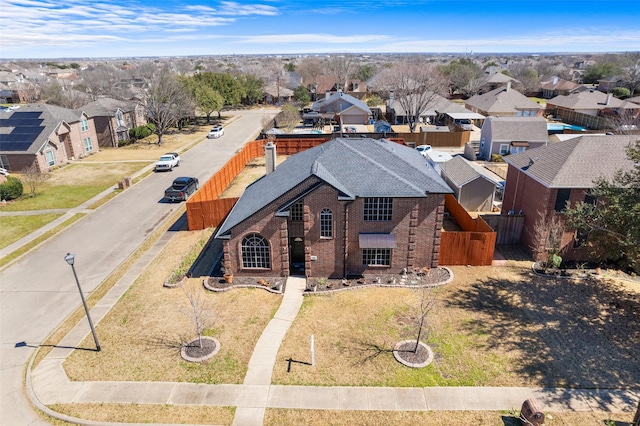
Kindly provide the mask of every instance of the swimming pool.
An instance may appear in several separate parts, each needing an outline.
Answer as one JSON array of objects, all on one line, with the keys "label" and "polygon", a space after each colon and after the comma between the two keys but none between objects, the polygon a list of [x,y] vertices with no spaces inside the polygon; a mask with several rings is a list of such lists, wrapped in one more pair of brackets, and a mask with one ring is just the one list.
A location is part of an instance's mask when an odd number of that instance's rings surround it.
[{"label": "swimming pool", "polygon": [[581,131],[585,131],[586,129],[580,126],[564,124],[562,123],[548,123],[547,126],[548,131],[561,131],[566,130]]}]

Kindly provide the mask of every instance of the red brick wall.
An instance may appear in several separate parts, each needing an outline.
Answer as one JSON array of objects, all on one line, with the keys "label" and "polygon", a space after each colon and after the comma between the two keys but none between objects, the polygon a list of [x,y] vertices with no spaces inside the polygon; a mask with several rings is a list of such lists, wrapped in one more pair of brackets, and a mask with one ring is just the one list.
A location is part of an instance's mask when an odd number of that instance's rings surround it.
[{"label": "red brick wall", "polygon": [[[363,222],[364,199],[357,199],[352,202],[338,200],[338,192],[326,183],[304,197],[304,216],[305,272],[306,276],[341,277],[348,275],[386,273],[397,273],[406,267],[435,267],[438,263],[439,242],[444,202],[444,195],[433,194],[425,198],[397,198],[393,200],[393,220],[389,222]],[[287,228],[287,218],[275,217],[274,213],[277,208],[309,187],[317,180],[313,177],[237,226],[232,231],[232,239],[225,242],[224,255],[225,267],[240,275],[287,276],[289,267],[288,238],[296,233],[292,228],[299,225],[291,223],[291,228]],[[397,248],[392,250],[391,266],[370,268],[362,264],[362,257],[359,245],[359,234],[364,232],[375,233],[393,233],[396,237]],[[254,231],[270,241],[271,271],[242,270],[240,244],[245,235]],[[333,238],[320,238],[320,212],[324,209],[331,209],[333,217]],[[347,246],[348,252],[346,270],[344,265],[345,229],[348,233]]]},{"label": "red brick wall", "polygon": [[[516,213],[522,210],[524,217],[524,224],[521,237],[521,244],[530,251],[535,239],[535,225],[539,218],[540,211],[547,215],[559,214],[554,211],[558,189],[548,188],[530,177],[515,167],[509,165],[506,185],[502,208],[502,214],[507,214],[511,209]],[[573,249],[574,230],[565,230],[561,240],[562,257],[566,260],[588,260],[588,254],[585,249],[579,250]],[[579,201],[584,201],[585,189],[572,189],[569,199],[572,205]]]}]

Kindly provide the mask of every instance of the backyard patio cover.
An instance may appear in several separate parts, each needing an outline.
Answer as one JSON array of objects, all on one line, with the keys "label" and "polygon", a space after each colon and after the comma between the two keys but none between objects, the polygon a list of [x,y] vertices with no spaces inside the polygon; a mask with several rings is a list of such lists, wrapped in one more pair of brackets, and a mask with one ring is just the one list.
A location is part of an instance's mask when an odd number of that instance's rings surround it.
[{"label": "backyard patio cover", "polygon": [[485,119],[486,117],[480,114],[473,112],[469,111],[467,114],[467,112],[461,113],[447,113],[448,116],[455,120],[456,119],[468,119],[472,120],[477,119]]},{"label": "backyard patio cover", "polygon": [[359,248],[396,248],[397,246],[395,236],[394,234],[372,233],[360,233],[359,236]]}]

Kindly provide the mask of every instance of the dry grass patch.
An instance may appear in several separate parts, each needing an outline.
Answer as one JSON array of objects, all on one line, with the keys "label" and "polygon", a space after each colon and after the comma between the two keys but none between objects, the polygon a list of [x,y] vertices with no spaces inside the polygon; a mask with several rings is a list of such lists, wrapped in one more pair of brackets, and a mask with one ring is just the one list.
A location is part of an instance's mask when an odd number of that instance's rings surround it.
[{"label": "dry grass patch", "polygon": [[[233,198],[240,197],[246,188],[248,186],[264,175],[266,171],[266,160],[264,156],[260,156],[249,161],[243,169],[233,180],[221,195],[219,198]],[[278,155],[275,163],[280,164],[290,156]]]},{"label": "dry grass patch", "polygon": [[[281,346],[274,372],[274,382],[280,384],[367,386],[526,386],[595,388],[635,388],[640,381],[640,367],[636,361],[635,350],[640,339],[640,323],[636,313],[640,311],[640,302],[635,294],[610,281],[573,281],[538,277],[522,267],[453,267],[455,281],[440,289],[438,305],[428,320],[432,333],[426,341],[434,351],[435,361],[424,369],[411,369],[396,362],[390,351],[397,341],[416,337],[410,322],[407,301],[413,296],[409,289],[367,289],[306,298],[301,311]],[[316,367],[294,363],[287,373],[287,359],[310,362],[309,335],[315,335]]]},{"label": "dry grass patch", "polygon": [[[437,411],[415,412],[373,411],[292,410],[281,409],[266,409],[264,425],[285,426],[310,425],[350,425],[373,426],[393,424],[452,425],[521,426],[520,422],[512,413],[495,411]],[[604,425],[606,420],[618,421],[617,426],[631,425],[633,414],[616,414],[597,412],[563,412],[561,413],[546,413],[548,417],[544,424],[548,426]]]},{"label": "dry grass patch", "polygon": [[232,425],[235,408],[227,407],[199,406],[159,405],[135,404],[111,404],[101,403],[99,404],[89,404],[53,405],[49,407],[56,412],[83,419],[99,422],[142,423],[221,425]]},{"label": "dry grass patch", "polygon": [[[263,291],[249,289],[218,293],[207,293],[206,297],[213,301],[216,318],[215,326],[203,334],[214,336],[221,342],[221,351],[207,363],[195,364],[182,360],[179,350],[181,345],[197,337],[189,318],[182,312],[187,310],[188,300],[180,288],[164,289],[163,284],[199,240],[210,237],[212,230],[180,232],[140,276],[119,302],[96,328],[103,350],[99,353],[88,351],[75,351],[63,365],[72,381],[154,381],[208,383],[242,383],[254,347],[264,328],[275,312],[281,301],[280,297]],[[184,285],[194,285],[204,292],[200,278],[192,278]],[[92,342],[89,336],[80,347],[91,347]]]}]

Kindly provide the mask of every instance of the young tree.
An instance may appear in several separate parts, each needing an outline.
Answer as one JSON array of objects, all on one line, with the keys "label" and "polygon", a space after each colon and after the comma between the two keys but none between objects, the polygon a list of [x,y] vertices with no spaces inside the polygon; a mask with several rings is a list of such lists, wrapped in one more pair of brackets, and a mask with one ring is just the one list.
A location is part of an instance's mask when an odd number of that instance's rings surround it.
[{"label": "young tree", "polygon": [[307,105],[310,101],[310,96],[309,91],[305,86],[301,85],[294,90],[294,99],[299,103],[302,105]]},{"label": "young tree", "polygon": [[448,80],[438,69],[421,57],[407,59],[397,63],[381,72],[377,79],[377,91],[384,90],[388,92],[393,89],[395,99],[404,110],[409,120],[410,132],[414,132],[420,118],[436,100],[438,95],[445,93],[448,86]]},{"label": "young tree", "polygon": [[595,181],[591,194],[595,199],[596,203],[581,202],[564,210],[568,227],[588,232],[588,244],[597,249],[596,253],[605,253],[609,259],[618,260],[623,267],[628,267],[640,274],[640,140],[637,140],[627,148],[627,157],[633,166],[629,168],[618,170],[610,181],[599,179]]},{"label": "young tree", "polygon": [[145,100],[144,105],[149,121],[155,125],[155,132],[158,137],[158,145],[162,145],[162,136],[167,132],[169,128],[177,125],[179,120],[184,117],[188,110],[193,107],[193,101],[191,95],[187,89],[178,79],[175,75],[165,68],[160,71],[151,81],[145,95]]},{"label": "young tree", "polygon": [[279,128],[283,128],[289,133],[293,130],[300,121],[300,115],[297,107],[291,103],[287,103],[282,106],[281,111],[278,115],[276,119]]},{"label": "young tree", "polygon": [[32,198],[36,196],[37,189],[47,180],[51,177],[50,173],[48,172],[43,173],[37,168],[35,164],[33,164],[29,167],[25,167],[21,172],[21,178],[22,182],[26,185],[29,191],[29,196]]},{"label": "young tree", "polygon": [[188,308],[181,311],[191,322],[194,330],[198,337],[200,349],[202,346],[202,336],[204,331],[212,327],[215,323],[215,312],[213,302],[207,295],[202,286],[193,284],[182,286],[181,288],[189,303]]},{"label": "young tree", "polygon": [[562,259],[560,256],[561,248],[561,241],[564,230],[563,223],[559,215],[553,214],[546,214],[542,211],[538,211],[538,217],[533,228],[533,241],[530,247],[534,256],[534,259],[539,260],[544,259],[555,267],[558,267]]},{"label": "young tree", "polygon": [[433,287],[420,287],[422,288],[412,289],[415,296],[415,301],[411,308],[412,317],[416,331],[416,337],[415,346],[413,351],[415,354],[418,350],[421,338],[428,327],[427,318],[436,306],[437,302],[436,291]]}]

